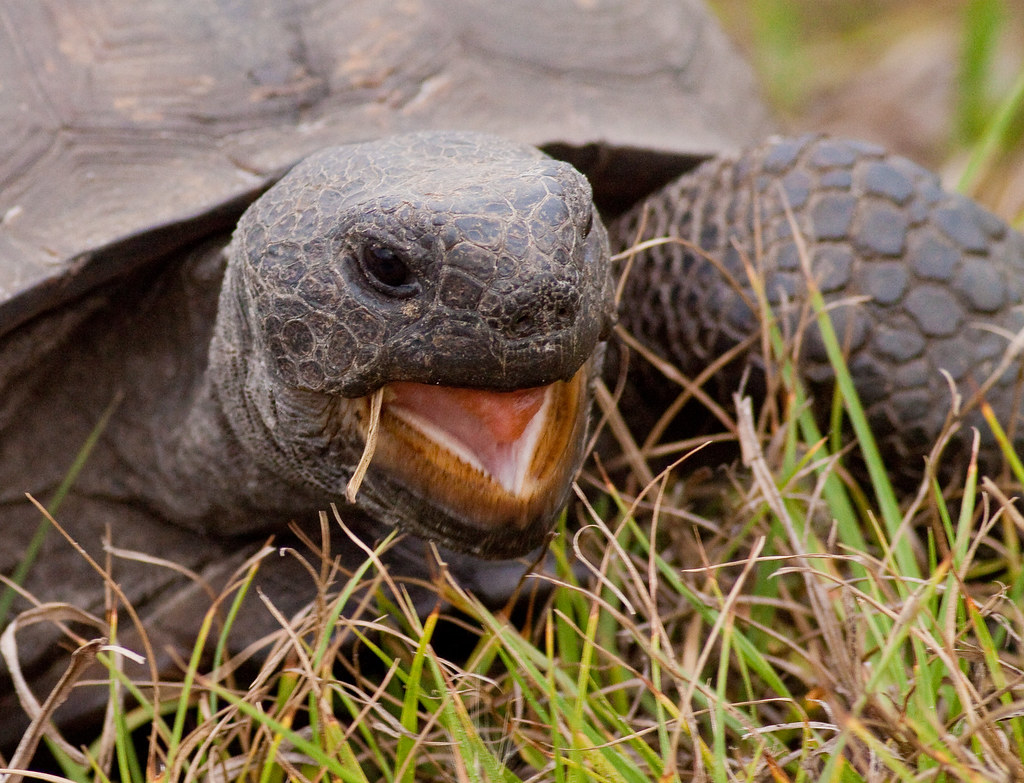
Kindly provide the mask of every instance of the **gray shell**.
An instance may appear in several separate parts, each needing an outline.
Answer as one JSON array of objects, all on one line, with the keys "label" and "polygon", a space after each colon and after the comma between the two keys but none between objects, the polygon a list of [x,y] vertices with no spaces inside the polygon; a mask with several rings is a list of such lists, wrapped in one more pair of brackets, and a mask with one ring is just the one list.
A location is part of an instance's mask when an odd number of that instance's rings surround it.
[{"label": "gray shell", "polygon": [[[383,1],[309,0],[116,0],[84,4],[74,0],[12,0],[0,8],[0,335],[37,314],[203,235],[230,225],[247,202],[294,161],[324,146],[411,130],[456,129],[487,131],[545,147],[583,169],[595,181],[598,201],[626,203],[709,153],[732,150],[763,137],[768,122],[750,73],[699,0],[625,0],[587,4],[564,0],[495,3],[488,0]],[[646,182],[658,163],[662,181]]]}]

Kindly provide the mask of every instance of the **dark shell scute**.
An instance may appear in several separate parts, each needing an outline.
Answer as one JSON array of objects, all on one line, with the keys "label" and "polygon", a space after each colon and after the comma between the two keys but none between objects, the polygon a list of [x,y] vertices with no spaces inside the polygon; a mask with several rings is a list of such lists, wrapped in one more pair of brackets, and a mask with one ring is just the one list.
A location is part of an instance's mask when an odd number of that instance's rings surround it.
[{"label": "dark shell scute", "polygon": [[932,337],[953,335],[958,331],[964,319],[963,310],[953,293],[947,288],[932,284],[923,284],[913,289],[907,296],[904,303],[906,310],[916,321],[925,334]]},{"label": "dark shell scute", "polygon": [[955,288],[969,302],[973,309],[988,313],[997,312],[1005,303],[1005,287],[999,271],[991,264],[981,259],[966,258],[955,280]]},{"label": "dark shell scute", "polygon": [[907,329],[895,329],[885,326],[881,326],[876,329],[872,342],[875,351],[880,355],[891,359],[902,364],[920,355],[924,349],[926,344],[924,339],[917,330]]},{"label": "dark shell scute", "polygon": [[902,255],[905,244],[908,226],[907,217],[900,211],[889,206],[884,202],[870,203],[865,207],[855,241],[858,247],[866,253],[892,257]]},{"label": "dark shell scute", "polygon": [[896,203],[902,205],[910,198],[914,191],[913,184],[907,176],[893,165],[883,162],[871,162],[864,170],[862,183],[866,193],[887,198]]},{"label": "dark shell scute", "polygon": [[767,151],[762,162],[762,167],[766,172],[780,174],[791,169],[810,141],[808,137],[800,138],[787,138],[772,144]]},{"label": "dark shell scute", "polygon": [[914,273],[922,278],[940,281],[949,281],[960,258],[960,253],[943,239],[931,235],[920,241],[911,241],[908,248],[907,257],[908,266],[913,269]]},{"label": "dark shell scute", "polygon": [[814,237],[819,240],[841,240],[847,238],[857,205],[857,199],[851,194],[825,194],[812,206],[811,215]]},{"label": "dark shell scute", "polygon": [[819,183],[820,187],[847,190],[851,187],[853,179],[849,171],[845,169],[837,169],[823,173],[820,178]]},{"label": "dark shell scute", "polygon": [[789,206],[794,209],[802,208],[807,201],[809,197],[812,185],[811,179],[807,173],[803,171],[798,170],[789,173],[784,178],[782,182],[784,192]]},{"label": "dark shell scute", "polygon": [[816,145],[811,156],[810,163],[817,168],[824,169],[848,167],[854,164],[858,157],[858,152],[853,144],[840,140],[826,140]]},{"label": "dark shell scute", "polygon": [[906,266],[900,262],[879,262],[867,264],[864,269],[861,276],[861,284],[864,293],[870,296],[878,304],[889,305],[894,304],[902,299],[907,289],[910,277]]},{"label": "dark shell scute", "polygon": [[968,251],[981,252],[985,251],[988,245],[988,238],[978,217],[980,211],[971,203],[961,197],[956,197],[958,203],[952,206],[936,208],[933,212],[932,217],[934,222],[944,234],[961,248]]},{"label": "dark shell scute", "polygon": [[[816,251],[813,266],[819,288],[826,293],[846,287],[850,282],[854,261],[852,252],[846,245],[824,245]],[[793,249],[795,254],[796,249],[794,245],[789,245]]]}]

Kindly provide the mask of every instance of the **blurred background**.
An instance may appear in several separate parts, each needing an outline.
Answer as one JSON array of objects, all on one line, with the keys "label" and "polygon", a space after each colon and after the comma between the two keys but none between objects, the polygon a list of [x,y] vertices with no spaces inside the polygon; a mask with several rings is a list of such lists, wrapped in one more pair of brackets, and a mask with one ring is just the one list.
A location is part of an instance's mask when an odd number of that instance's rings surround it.
[{"label": "blurred background", "polygon": [[1024,0],[709,0],[728,31],[757,70],[769,102],[775,106],[787,130],[820,130],[878,141],[940,172],[947,185],[969,193],[1020,228],[1024,227]]}]

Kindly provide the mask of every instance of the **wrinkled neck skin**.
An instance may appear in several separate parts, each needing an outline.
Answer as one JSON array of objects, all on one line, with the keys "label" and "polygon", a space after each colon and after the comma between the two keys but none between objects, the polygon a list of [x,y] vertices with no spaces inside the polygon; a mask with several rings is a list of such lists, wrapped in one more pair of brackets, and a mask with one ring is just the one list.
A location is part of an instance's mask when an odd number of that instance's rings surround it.
[{"label": "wrinkled neck skin", "polygon": [[280,436],[300,428],[310,430],[309,422],[319,423],[321,428],[305,433],[308,448],[322,450],[325,459],[336,458],[347,464],[358,459],[362,445],[336,436],[330,425],[341,400],[314,393],[289,393],[275,380],[256,349],[239,294],[236,266],[228,263],[207,366],[180,428],[171,435],[159,454],[163,485],[156,499],[167,518],[212,535],[227,536],[263,533],[299,516],[311,514],[340,499],[302,477],[295,453],[281,442]]}]

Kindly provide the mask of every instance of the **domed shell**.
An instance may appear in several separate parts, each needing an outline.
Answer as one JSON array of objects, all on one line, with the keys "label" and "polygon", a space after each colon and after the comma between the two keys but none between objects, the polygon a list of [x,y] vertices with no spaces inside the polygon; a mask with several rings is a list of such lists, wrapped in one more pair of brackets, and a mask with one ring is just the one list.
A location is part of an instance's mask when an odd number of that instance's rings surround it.
[{"label": "domed shell", "polygon": [[582,168],[594,183],[599,204],[627,203],[712,152],[733,149],[763,136],[769,124],[750,72],[698,0],[532,0],[506,4],[483,0],[319,0],[252,0],[243,4],[224,0],[36,0],[6,4],[0,19],[0,335],[42,311],[64,304],[88,289],[232,223],[245,205],[299,157],[327,145],[420,129],[484,130],[542,146]]}]

